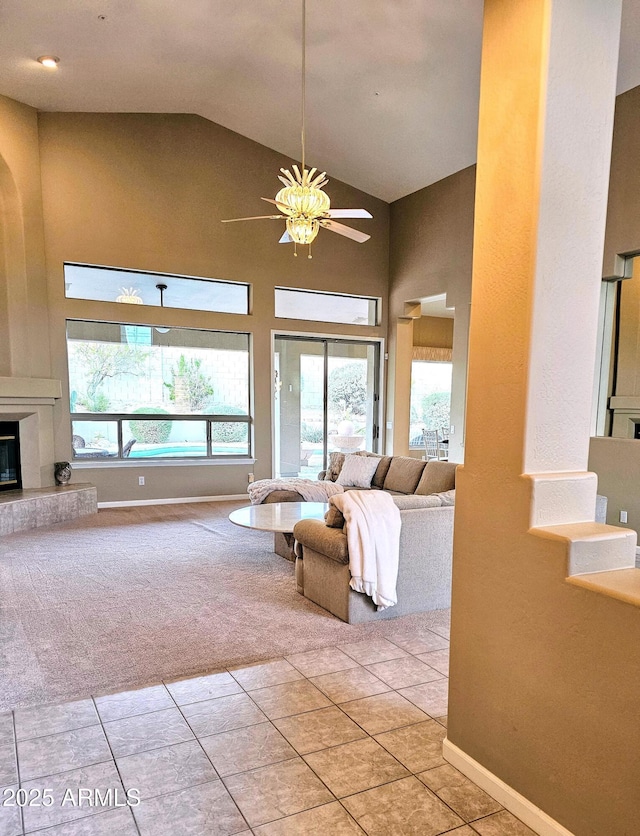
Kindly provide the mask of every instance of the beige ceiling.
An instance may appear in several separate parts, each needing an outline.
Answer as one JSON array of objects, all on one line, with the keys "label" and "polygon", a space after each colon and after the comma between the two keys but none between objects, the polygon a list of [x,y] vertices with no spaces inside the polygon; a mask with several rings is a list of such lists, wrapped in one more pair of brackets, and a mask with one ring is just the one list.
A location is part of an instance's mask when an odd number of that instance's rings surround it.
[{"label": "beige ceiling", "polygon": [[[47,111],[195,112],[295,159],[299,159],[301,0],[3,0],[0,10],[0,93]],[[482,9],[482,0],[308,0],[308,163],[388,202],[417,190],[475,162]],[[618,92],[640,84],[640,0],[625,0]],[[60,69],[49,72],[33,60],[43,54],[59,55]]]}]

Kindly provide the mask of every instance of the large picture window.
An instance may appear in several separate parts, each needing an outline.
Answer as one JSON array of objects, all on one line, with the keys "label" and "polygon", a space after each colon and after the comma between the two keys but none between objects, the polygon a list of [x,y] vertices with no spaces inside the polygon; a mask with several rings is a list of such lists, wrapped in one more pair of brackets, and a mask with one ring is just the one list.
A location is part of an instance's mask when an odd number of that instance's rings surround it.
[{"label": "large picture window", "polygon": [[75,460],[210,458],[248,457],[251,453],[251,428],[249,386],[250,355],[248,334],[70,320],[67,325],[70,402],[74,456]]}]

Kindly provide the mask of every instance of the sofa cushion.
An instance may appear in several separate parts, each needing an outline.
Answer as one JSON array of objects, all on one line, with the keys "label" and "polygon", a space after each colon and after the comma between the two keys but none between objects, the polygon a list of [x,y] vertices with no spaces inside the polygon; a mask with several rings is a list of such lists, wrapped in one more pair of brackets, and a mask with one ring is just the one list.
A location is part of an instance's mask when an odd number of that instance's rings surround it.
[{"label": "sofa cushion", "polygon": [[343,466],[335,483],[345,487],[350,486],[362,488],[369,488],[378,465],[378,461],[376,457],[362,456],[350,454],[346,456]]},{"label": "sofa cushion", "polygon": [[384,490],[397,491],[406,494],[414,494],[425,466],[425,462],[423,461],[403,456],[393,456],[388,471],[384,481]]},{"label": "sofa cushion", "polygon": [[333,452],[329,454],[329,461],[327,469],[325,473],[325,479],[331,481],[336,481],[339,475],[345,459],[345,454],[340,452]]},{"label": "sofa cushion", "polygon": [[426,495],[448,491],[455,487],[455,475],[457,464],[452,462],[432,460],[427,463],[414,493],[421,495]]},{"label": "sofa cushion", "polygon": [[442,506],[451,506],[455,505],[455,496],[456,492],[455,488],[448,491],[434,494],[440,498]]},{"label": "sofa cushion", "polygon": [[392,456],[380,456],[378,465],[373,477],[371,484],[372,487],[379,488],[383,488],[386,476],[387,476],[392,459]]},{"label": "sofa cushion", "polygon": [[410,510],[424,508],[430,508],[441,507],[443,504],[441,497],[437,494],[426,496],[414,494],[410,495],[400,495],[394,496],[393,502],[399,510]]}]

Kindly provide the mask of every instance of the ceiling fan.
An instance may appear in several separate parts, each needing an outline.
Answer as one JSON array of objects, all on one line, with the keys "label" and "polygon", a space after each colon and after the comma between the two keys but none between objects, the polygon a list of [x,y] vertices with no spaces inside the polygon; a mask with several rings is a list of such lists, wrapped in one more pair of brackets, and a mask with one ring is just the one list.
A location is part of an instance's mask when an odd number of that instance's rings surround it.
[{"label": "ceiling fan", "polygon": [[282,214],[226,219],[222,223],[262,219],[285,220],[286,229],[278,243],[294,243],[294,255],[297,255],[297,244],[309,245],[308,257],[312,259],[311,244],[315,239],[321,227],[349,238],[359,243],[366,241],[372,236],[337,222],[333,219],[373,218],[366,209],[331,209],[330,198],[322,189],[328,182],[326,172],[318,173],[316,167],[309,170],[305,166],[305,111],[306,89],[306,0],[302,0],[302,91],[301,168],[292,164],[293,174],[287,169],[281,168],[278,177],[284,187],[276,194],[275,199],[265,198],[260,199],[275,205]]}]

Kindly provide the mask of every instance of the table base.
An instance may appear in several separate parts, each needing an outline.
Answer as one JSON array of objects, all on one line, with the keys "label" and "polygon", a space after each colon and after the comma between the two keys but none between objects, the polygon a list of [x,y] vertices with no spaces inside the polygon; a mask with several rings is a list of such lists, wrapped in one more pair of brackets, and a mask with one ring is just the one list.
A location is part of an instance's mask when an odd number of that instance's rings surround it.
[{"label": "table base", "polygon": [[294,545],[294,538],[292,534],[276,532],[274,535],[274,552],[289,561],[295,562],[296,556],[293,549]]}]

